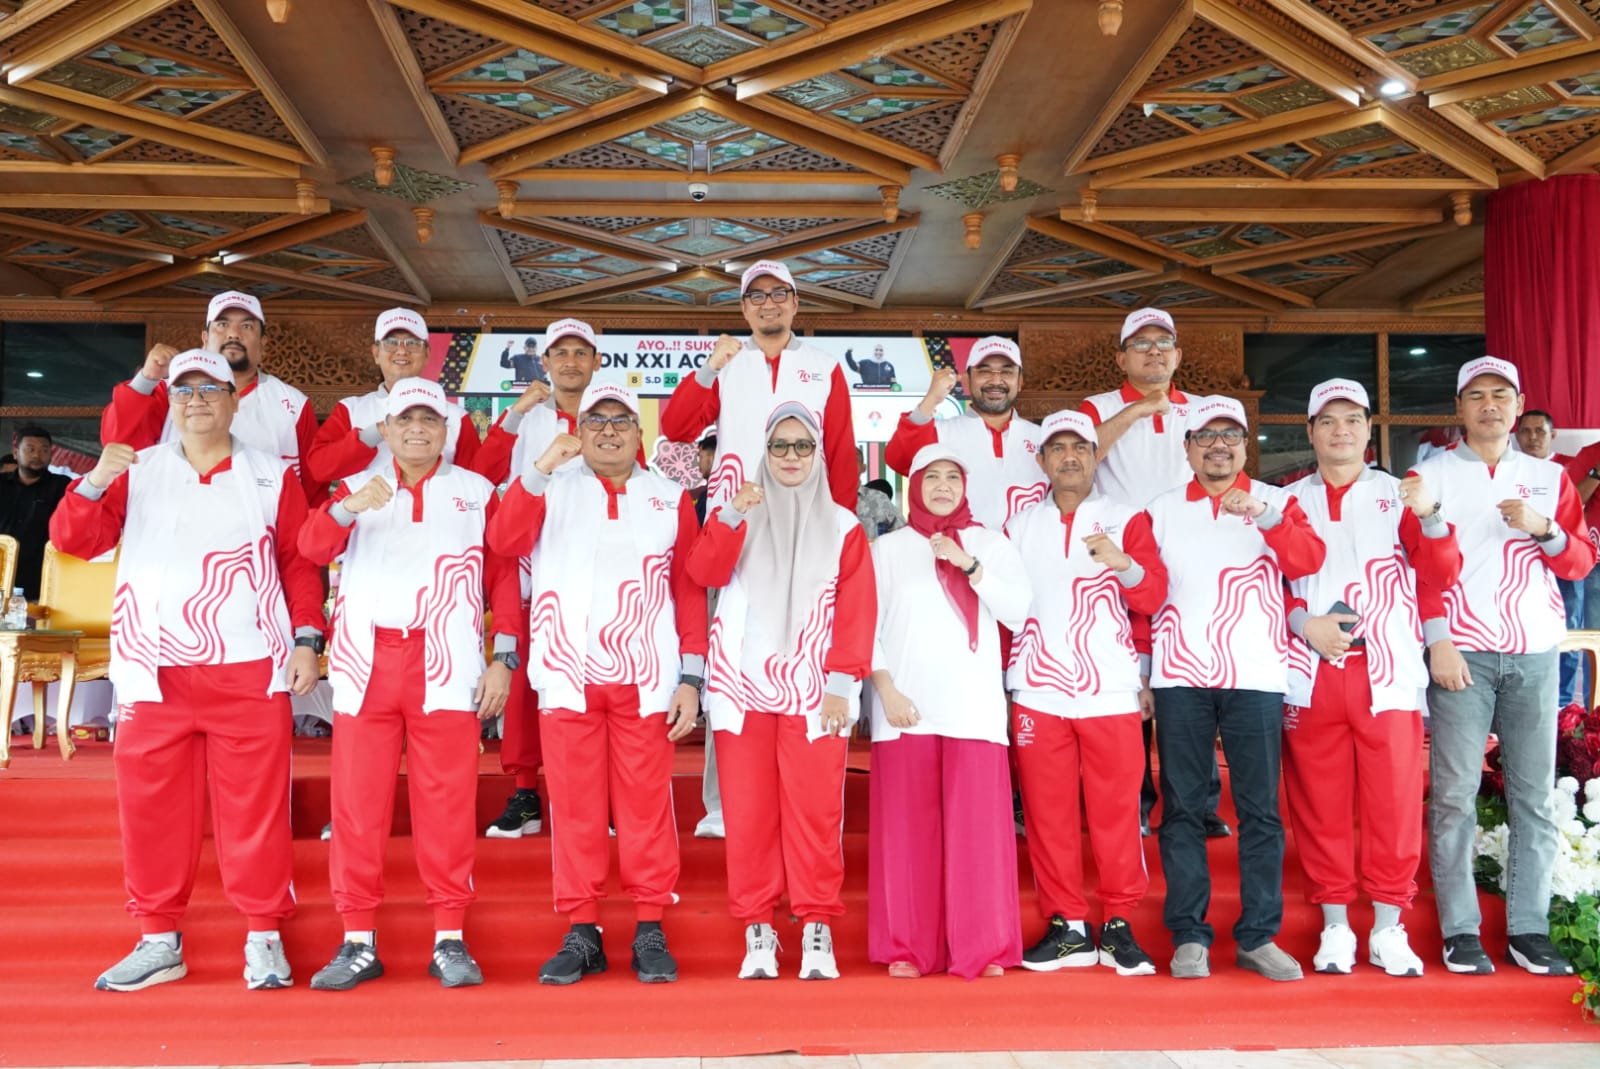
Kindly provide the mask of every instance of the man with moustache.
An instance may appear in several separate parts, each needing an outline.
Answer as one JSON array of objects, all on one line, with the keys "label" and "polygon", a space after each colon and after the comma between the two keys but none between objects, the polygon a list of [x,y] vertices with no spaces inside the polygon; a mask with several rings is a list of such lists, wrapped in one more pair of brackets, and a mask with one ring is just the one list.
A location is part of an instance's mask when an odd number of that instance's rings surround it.
[{"label": "man with moustache", "polygon": [[853,512],[857,495],[857,477],[853,461],[856,443],[848,384],[838,359],[808,344],[791,330],[800,299],[793,277],[783,262],[758,260],[741,274],[741,308],[752,334],[743,339],[721,334],[704,366],[679,384],[661,415],[661,431],[670,441],[693,442],[708,429],[717,436],[717,455],[706,498],[706,515],[728,502],[764,462],[767,416],[781,403],[793,401],[822,414],[822,448],[827,461],[829,485],[835,501]]},{"label": "man with moustache", "polygon": [[15,455],[19,464],[15,472],[0,474],[0,533],[15,538],[18,543],[14,585],[21,588],[29,601],[38,600],[43,559],[52,516],[72,480],[49,469],[53,443],[49,431],[40,425],[29,423],[18,427],[15,436]]},{"label": "man with moustache", "polygon": [[[252,295],[230,290],[213,297],[209,304],[199,346],[224,358],[232,372],[237,408],[231,431],[241,442],[288,462],[294,467],[309,500],[315,503],[322,495],[306,464],[317,430],[316,414],[304,393],[260,369],[267,327],[260,301]],[[142,368],[129,382],[116,386],[101,423],[101,442],[120,442],[139,449],[177,437],[166,393],[169,365],[178,352],[171,345],[158,344],[151,349]]]},{"label": "man with moustache", "polygon": [[[1104,964],[1122,976],[1153,975],[1156,966],[1135,939],[1128,917],[1142,899],[1149,885],[1137,813],[1126,803],[1137,791],[1143,765],[1140,723],[1154,713],[1149,683],[1148,629],[1131,627],[1130,610],[1147,617],[1162,605],[1167,577],[1154,541],[1127,527],[1136,510],[1093,489],[1098,458],[1096,429],[1085,413],[1061,410],[1045,419],[1037,465],[1050,480],[1051,496],[1014,517],[1005,529],[1024,563],[1034,593],[1027,620],[1014,640],[1006,687],[1014,694],[1012,725],[1028,833],[1028,849],[1047,926],[1043,937],[1023,955],[1022,967],[1035,971]],[[1083,882],[1080,794],[1087,809],[1088,837],[1098,875],[1104,924],[1091,926]]]},{"label": "man with moustache", "polygon": [[[341,399],[317,433],[306,464],[320,486],[360,473],[376,461],[393,457],[383,434],[388,398],[397,381],[421,375],[428,360],[428,327],[421,316],[408,308],[391,308],[379,314],[375,322],[372,357],[384,378],[380,387],[364,395]],[[446,462],[470,472],[480,444],[476,430],[462,407],[448,402],[446,437],[442,455]]]},{"label": "man with moustache", "polygon": [[1429,848],[1447,970],[1453,973],[1488,975],[1495,969],[1479,938],[1481,918],[1473,872],[1478,792],[1487,738],[1492,730],[1499,738],[1511,833],[1506,892],[1508,960],[1535,975],[1572,976],[1573,968],[1548,939],[1548,913],[1558,834],[1550,795],[1555,764],[1558,648],[1566,627],[1555,580],[1583,577],[1595,566],[1596,552],[1584,529],[1582,501],[1560,465],[1509,448],[1523,406],[1519,370],[1507,361],[1487,355],[1469,362],[1458,371],[1456,409],[1465,434],[1460,443],[1417,464],[1415,470],[1437,497],[1436,511],[1455,528],[1463,560],[1459,583],[1440,590],[1422,572],[1417,576],[1432,682],[1427,697],[1431,714]]},{"label": "man with moustache", "polygon": [[1001,530],[1011,517],[1044,497],[1047,485],[1041,475],[1036,454],[1040,426],[1017,415],[1014,408],[1022,385],[1022,355],[1015,341],[993,335],[976,341],[967,358],[965,383],[970,402],[964,415],[934,420],[934,413],[957,384],[956,372],[946,367],[934,373],[926,395],[914,410],[902,416],[884,454],[887,464],[902,475],[908,475],[911,461],[922,448],[940,442],[957,450],[969,475],[967,494],[975,520],[992,530]]},{"label": "man with moustache", "polygon": [[1229,765],[1231,794],[1239,817],[1240,916],[1233,929],[1238,966],[1279,982],[1301,979],[1301,966],[1273,941],[1281,925],[1284,834],[1278,803],[1283,706],[1288,679],[1284,580],[1307,576],[1322,566],[1327,550],[1293,495],[1245,475],[1247,419],[1241,402],[1216,395],[1194,403],[1186,439],[1192,480],[1158,495],[1126,528],[1129,543],[1153,535],[1169,577],[1166,598],[1152,620],[1152,672],[1164,815],[1158,835],[1167,888],[1163,917],[1176,947],[1170,968],[1175,979],[1208,977],[1213,930],[1207,919],[1211,888],[1204,820],[1218,734]]}]

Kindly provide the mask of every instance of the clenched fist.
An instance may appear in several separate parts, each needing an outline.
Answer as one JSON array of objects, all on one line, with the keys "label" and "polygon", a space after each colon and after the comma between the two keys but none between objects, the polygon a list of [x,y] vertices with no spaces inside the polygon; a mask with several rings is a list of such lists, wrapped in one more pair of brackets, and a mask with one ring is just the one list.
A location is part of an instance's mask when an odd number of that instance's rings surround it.
[{"label": "clenched fist", "polygon": [[375,476],[360,489],[342,500],[342,504],[347,511],[353,514],[380,509],[394,497],[394,491],[382,476]]},{"label": "clenched fist", "polygon": [[706,366],[714,372],[719,372],[742,350],[743,346],[740,340],[728,334],[720,335],[708,360]]},{"label": "clenched fist", "polygon": [[1221,509],[1233,515],[1260,517],[1267,509],[1266,504],[1244,490],[1234,487],[1225,492],[1220,501]]},{"label": "clenched fist", "polygon": [[1411,474],[1401,480],[1398,495],[1402,504],[1411,509],[1418,519],[1422,519],[1432,514],[1437,505],[1437,501],[1429,490],[1423,478],[1419,475]]},{"label": "clenched fist", "polygon": [[1092,559],[1118,573],[1127,571],[1134,563],[1131,557],[1122,551],[1106,533],[1093,533],[1082,539]]},{"label": "clenched fist", "polygon": [[178,355],[178,350],[169,344],[157,343],[149,352],[140,373],[145,378],[152,381],[165,381],[168,375],[168,369],[172,360]]},{"label": "clenched fist", "polygon": [[932,418],[940,404],[950,395],[957,385],[958,377],[955,371],[949,368],[942,368],[933,374],[929,387],[918,407],[918,411],[928,418]]},{"label": "clenched fist", "polygon": [[528,386],[517,400],[511,407],[513,411],[524,415],[545,402],[551,395],[551,387],[546,383],[535,381]]},{"label": "clenched fist", "polygon": [[750,509],[762,503],[764,499],[764,492],[758,484],[746,480],[730,503],[733,509],[742,515],[748,513]]},{"label": "clenched fist", "polygon": [[1511,498],[1500,502],[1497,507],[1506,525],[1538,538],[1546,538],[1556,533],[1557,527],[1553,521],[1532,509],[1521,498]]},{"label": "clenched fist", "polygon": [[539,458],[535,462],[534,467],[543,474],[550,475],[569,460],[579,454],[581,447],[579,439],[575,436],[563,433],[557,435]]},{"label": "clenched fist", "polygon": [[137,452],[132,446],[122,443],[112,443],[104,446],[101,456],[86,478],[90,484],[102,490],[109,486],[114,479],[128,470],[137,460]]}]

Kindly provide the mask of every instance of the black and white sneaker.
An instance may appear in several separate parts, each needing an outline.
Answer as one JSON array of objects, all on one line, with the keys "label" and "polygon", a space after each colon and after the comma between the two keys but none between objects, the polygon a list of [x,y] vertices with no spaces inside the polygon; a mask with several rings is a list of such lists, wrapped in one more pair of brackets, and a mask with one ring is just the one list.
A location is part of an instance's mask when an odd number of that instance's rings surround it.
[{"label": "black and white sneaker", "polygon": [[1448,937],[1444,941],[1443,960],[1447,970],[1453,973],[1487,975],[1494,973],[1495,969],[1491,960],[1485,951],[1477,935],[1473,934],[1462,934]]},{"label": "black and white sneaker", "polygon": [[1574,974],[1574,967],[1555,947],[1547,935],[1540,933],[1510,935],[1508,942],[1508,958],[1514,964],[1535,975],[1570,976]]},{"label": "black and white sneaker", "polygon": [[517,839],[527,835],[537,835],[542,829],[542,810],[540,798],[536,789],[517,789],[510,797],[503,812],[486,830],[485,835],[489,838],[500,838]]},{"label": "black and white sneaker", "polygon": [[481,985],[484,981],[481,969],[471,956],[462,940],[456,939],[444,939],[435,944],[428,971],[430,976],[440,979],[442,988],[450,988]]},{"label": "black and white sneaker", "polygon": [[344,942],[333,959],[313,976],[310,983],[311,989],[343,991],[350,990],[362,983],[383,976],[384,968],[376,953],[375,946],[364,943]]},{"label": "black and white sneaker", "polygon": [[1021,964],[1026,970],[1046,972],[1067,968],[1095,966],[1101,959],[1092,938],[1086,933],[1080,933],[1070,926],[1060,914],[1051,916],[1048,928],[1040,941],[1024,953]]},{"label": "black and white sneaker", "polygon": [[1139,976],[1155,974],[1156,968],[1151,957],[1137,944],[1128,921],[1119,917],[1112,917],[1105,922],[1099,932],[1099,964],[1115,969],[1119,976]]},{"label": "black and white sneaker", "polygon": [[658,923],[648,925],[641,923],[636,931],[632,947],[631,966],[641,983],[668,983],[678,981],[678,966],[667,947],[664,933]]},{"label": "black and white sneaker", "polygon": [[606,971],[608,966],[602,946],[599,928],[592,924],[577,924],[572,927],[563,939],[561,950],[541,967],[539,977],[540,984],[567,985],[575,983],[585,976]]}]

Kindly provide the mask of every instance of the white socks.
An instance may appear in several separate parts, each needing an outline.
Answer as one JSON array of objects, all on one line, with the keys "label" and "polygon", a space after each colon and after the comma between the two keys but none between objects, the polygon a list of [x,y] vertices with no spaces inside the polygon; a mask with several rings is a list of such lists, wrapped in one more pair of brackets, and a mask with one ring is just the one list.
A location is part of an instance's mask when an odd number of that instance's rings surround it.
[{"label": "white socks", "polygon": [[437,930],[435,934],[435,946],[446,940],[452,940],[463,941],[463,930],[457,930]]},{"label": "white socks", "polygon": [[344,934],[344,942],[366,945],[375,945],[375,930],[353,931],[347,930]]},{"label": "white socks", "polygon": [[141,936],[141,942],[161,943],[172,949],[177,949],[180,944],[180,937],[177,931],[145,934]]},{"label": "white socks", "polygon": [[264,931],[250,931],[247,935],[247,944],[264,945],[271,942],[281,942],[281,938],[278,930],[268,930]]}]

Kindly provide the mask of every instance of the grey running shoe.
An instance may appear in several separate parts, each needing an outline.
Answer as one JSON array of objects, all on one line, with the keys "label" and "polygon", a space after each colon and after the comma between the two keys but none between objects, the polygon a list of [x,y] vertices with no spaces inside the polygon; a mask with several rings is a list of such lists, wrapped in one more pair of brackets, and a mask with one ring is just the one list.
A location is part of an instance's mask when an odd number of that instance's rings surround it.
[{"label": "grey running shoe", "polygon": [[286,988],[293,984],[290,968],[280,940],[272,939],[262,942],[247,941],[245,948],[245,961],[244,978],[249,990]]},{"label": "grey running shoe", "polygon": [[428,972],[430,976],[440,979],[442,987],[449,988],[480,985],[484,982],[481,969],[471,956],[462,940],[454,939],[444,939],[435,944]]},{"label": "grey running shoe", "polygon": [[385,971],[373,945],[362,943],[344,942],[333,959],[313,976],[310,985],[311,989],[344,991],[353,989],[362,982],[381,977]]},{"label": "grey running shoe", "polygon": [[1270,941],[1250,950],[1239,949],[1236,954],[1236,962],[1241,968],[1256,972],[1270,980],[1281,982],[1295,981],[1303,978],[1302,968],[1294,958]]},{"label": "grey running shoe", "polygon": [[131,953],[98,977],[95,983],[96,989],[109,991],[130,992],[183,978],[188,972],[182,955],[180,934],[178,946],[174,947],[160,941],[141,940]]},{"label": "grey running shoe", "polygon": [[1209,977],[1209,951],[1205,945],[1197,943],[1185,943],[1178,946],[1171,961],[1170,970],[1172,977],[1180,979]]}]

